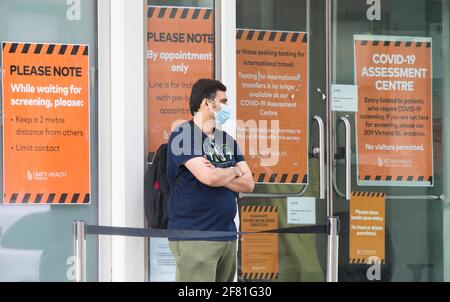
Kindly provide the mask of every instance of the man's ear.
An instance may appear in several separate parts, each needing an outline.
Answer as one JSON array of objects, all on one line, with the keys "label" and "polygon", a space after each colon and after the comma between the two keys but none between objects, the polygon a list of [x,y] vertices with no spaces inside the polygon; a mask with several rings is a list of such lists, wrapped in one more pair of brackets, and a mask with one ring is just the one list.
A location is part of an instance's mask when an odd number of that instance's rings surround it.
[{"label": "man's ear", "polygon": [[204,108],[206,106],[205,101],[205,100],[204,98],[200,104],[199,109],[200,112],[200,109]]},{"label": "man's ear", "polygon": [[209,107],[210,105],[210,103],[209,103],[207,98],[204,98],[202,101],[202,105],[203,103],[205,107]]}]

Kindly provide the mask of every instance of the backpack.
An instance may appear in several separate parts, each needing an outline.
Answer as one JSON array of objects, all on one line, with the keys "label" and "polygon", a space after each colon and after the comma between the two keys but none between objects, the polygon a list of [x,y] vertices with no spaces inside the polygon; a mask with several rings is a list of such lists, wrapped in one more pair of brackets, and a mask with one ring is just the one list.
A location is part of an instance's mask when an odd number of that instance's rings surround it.
[{"label": "backpack", "polygon": [[[158,149],[153,157],[152,163],[145,173],[144,184],[144,208],[146,217],[150,228],[159,229],[166,229],[168,224],[168,209],[167,205],[170,195],[170,188],[166,172],[167,150],[167,144],[162,144]],[[176,176],[175,185],[179,179],[182,173]]]}]

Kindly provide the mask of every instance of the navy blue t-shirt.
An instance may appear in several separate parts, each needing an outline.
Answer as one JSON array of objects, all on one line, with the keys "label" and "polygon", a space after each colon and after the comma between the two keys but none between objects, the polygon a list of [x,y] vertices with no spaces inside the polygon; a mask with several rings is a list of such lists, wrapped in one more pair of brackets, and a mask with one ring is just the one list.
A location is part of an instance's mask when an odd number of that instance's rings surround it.
[{"label": "navy blue t-shirt", "polygon": [[[212,139],[205,135],[199,127],[192,121],[180,124],[171,134],[168,143],[167,164],[166,171],[171,191],[168,203],[169,222],[168,229],[181,230],[216,231],[236,231],[234,220],[237,210],[236,198],[237,194],[224,187],[217,188],[208,186],[200,182],[184,165],[188,161],[193,158],[206,156],[214,166],[222,168],[231,167],[244,160],[235,140],[225,132],[215,129]],[[213,238],[207,240],[216,241],[235,240],[236,236],[231,237]]]}]

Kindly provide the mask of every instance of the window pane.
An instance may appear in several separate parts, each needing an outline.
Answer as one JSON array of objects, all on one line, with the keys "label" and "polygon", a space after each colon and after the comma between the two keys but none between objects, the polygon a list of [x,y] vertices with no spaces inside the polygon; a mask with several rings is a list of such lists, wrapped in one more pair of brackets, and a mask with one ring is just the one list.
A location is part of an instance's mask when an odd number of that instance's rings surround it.
[{"label": "window pane", "polygon": [[[0,5],[0,41],[53,43],[84,44],[89,44],[90,82],[90,136],[91,152],[90,156],[91,192],[91,205],[34,205],[0,206],[0,281],[69,281],[73,276],[73,258],[72,223],[75,219],[84,220],[90,224],[98,224],[97,159],[97,89],[96,85],[97,51],[97,6],[96,1],[88,0],[80,0],[80,7],[69,13],[76,14],[73,21],[68,20],[68,11],[72,5],[67,5],[66,1],[54,0],[38,0],[34,1],[16,0],[1,0]],[[97,280],[97,238],[90,237],[87,243],[87,278],[91,281]],[[2,175],[3,179],[9,175]],[[71,157],[66,160],[71,161]]]}]

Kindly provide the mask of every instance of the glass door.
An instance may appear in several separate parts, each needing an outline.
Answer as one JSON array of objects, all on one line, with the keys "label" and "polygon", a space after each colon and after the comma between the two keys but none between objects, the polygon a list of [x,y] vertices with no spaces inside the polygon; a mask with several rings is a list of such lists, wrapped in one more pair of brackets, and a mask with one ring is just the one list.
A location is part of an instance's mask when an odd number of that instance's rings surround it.
[{"label": "glass door", "polygon": [[[148,168],[152,164],[152,160],[156,151],[161,144],[167,142],[171,129],[181,122],[192,119],[189,109],[189,97],[193,83],[202,78],[210,78],[214,77],[215,52],[213,40],[215,35],[214,31],[215,13],[213,0],[147,0],[147,67],[148,95],[147,106],[147,136]],[[168,282],[175,281],[176,263],[170,250],[167,238],[149,238],[148,243],[148,280],[152,282],[164,281]],[[187,54],[203,54],[201,59],[191,59],[179,58],[172,60],[158,60],[157,55],[163,53],[179,53]],[[195,36],[198,40],[172,43],[158,37],[167,35],[184,37]],[[146,218],[148,219],[150,209],[146,207]],[[199,37],[212,37],[207,39]]]},{"label": "glass door", "polygon": [[333,38],[331,51],[333,55],[332,78],[334,117],[332,122],[335,159],[333,165],[335,214],[339,216],[341,224],[339,252],[339,281],[443,281],[445,277],[444,264],[447,260],[444,232],[446,202],[445,197],[449,182],[445,167],[448,161],[447,139],[448,125],[444,121],[448,106],[448,92],[445,86],[448,80],[448,28],[445,24],[449,14],[448,1],[404,0],[372,1],[334,0],[332,11]]},{"label": "glass door", "polygon": [[[237,0],[237,76],[237,139],[254,174],[256,185],[254,193],[239,197],[240,227],[241,231],[258,231],[272,229],[300,228],[305,233],[243,236],[239,246],[238,265],[238,280],[243,282],[262,281],[275,282],[326,281],[327,237],[325,228],[327,216],[325,161],[325,131],[327,123],[326,98],[324,14],[325,3],[321,1],[297,0]],[[312,227],[310,232],[305,227]]]},{"label": "glass door", "polygon": [[[449,212],[446,197],[450,182],[448,178],[448,147],[450,124],[444,118],[449,106],[449,23],[450,1],[402,0],[369,1],[349,0],[307,0],[301,1],[279,0],[237,0],[237,113],[238,127],[237,136],[255,175],[256,187],[253,193],[239,197],[241,231],[299,227],[300,233],[245,237],[240,241],[238,281],[448,281],[448,236]],[[273,154],[278,154],[278,161],[264,163]],[[251,136],[261,140],[252,146]],[[338,229],[339,239],[329,235]],[[304,44],[295,44],[300,36]],[[292,92],[287,91],[290,85],[294,86]]]}]

